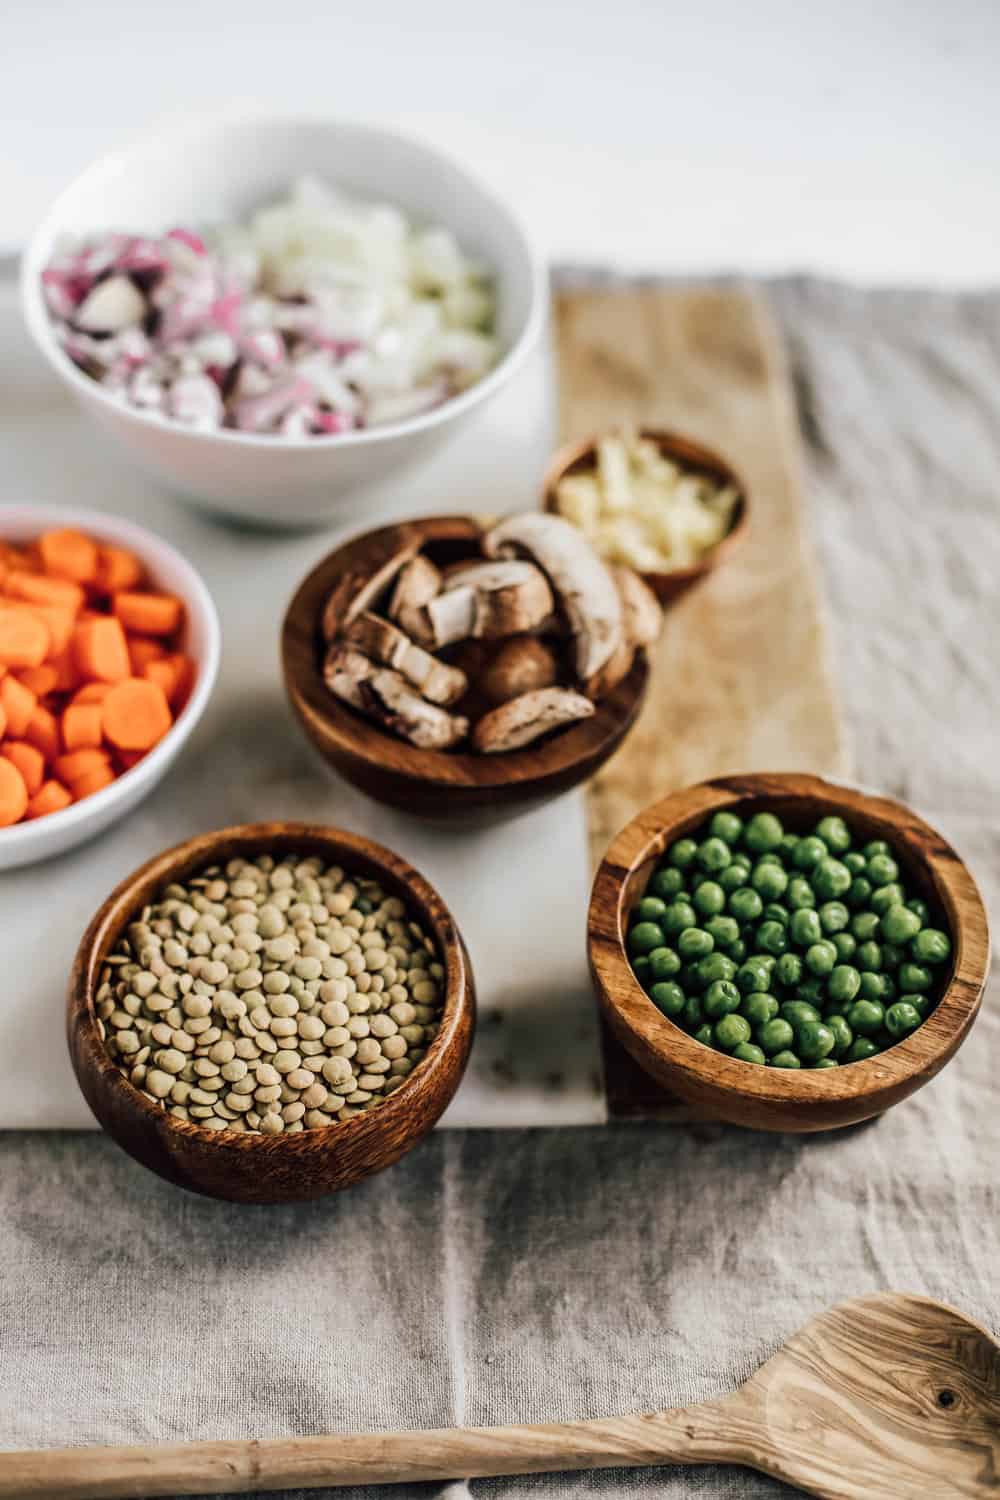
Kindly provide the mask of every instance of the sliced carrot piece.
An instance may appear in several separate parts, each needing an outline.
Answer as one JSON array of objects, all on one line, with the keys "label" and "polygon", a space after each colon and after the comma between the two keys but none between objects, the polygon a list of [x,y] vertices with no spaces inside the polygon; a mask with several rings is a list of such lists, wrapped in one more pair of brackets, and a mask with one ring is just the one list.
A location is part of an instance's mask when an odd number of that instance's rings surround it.
[{"label": "sliced carrot piece", "polygon": [[29,722],[37,704],[37,698],[30,688],[21,683],[12,674],[4,677],[0,684],[0,700],[7,717],[7,731],[12,738],[19,739],[23,738]]},{"label": "sliced carrot piece", "polygon": [[62,810],[72,803],[73,797],[68,789],[56,780],[50,780],[45,782],[39,791],[28,803],[25,815],[27,819],[43,817]]},{"label": "sliced carrot piece", "polygon": [[72,791],[74,800],[79,801],[112,784],[116,780],[115,773],[108,764],[103,767],[96,767],[92,770],[83,774],[72,783]]},{"label": "sliced carrot piece", "polygon": [[28,794],[22,774],[11,761],[5,758],[0,758],[0,827],[7,827],[17,822],[24,816],[28,803]]},{"label": "sliced carrot piece", "polygon": [[91,703],[101,703],[112,685],[105,682],[89,682],[76,690],[71,701],[72,705]]},{"label": "sliced carrot piece", "polygon": [[38,698],[43,698],[55,690],[58,680],[58,673],[52,665],[44,664],[37,667],[21,669],[16,672],[17,679],[32,690]]},{"label": "sliced carrot piece", "polygon": [[33,613],[22,609],[0,606],[0,661],[13,668],[37,667],[42,664],[49,650],[50,638],[47,628]]},{"label": "sliced carrot piece", "polygon": [[141,676],[148,663],[164,658],[167,654],[166,649],[161,642],[147,637],[133,635],[128,638],[128,646],[133,675]]},{"label": "sliced carrot piece", "polygon": [[76,623],[76,612],[67,606],[57,605],[30,605],[31,612],[44,623],[50,635],[50,656],[58,655],[66,650],[70,642]]},{"label": "sliced carrot piece", "polygon": [[64,710],[62,717],[62,738],[64,747],[67,752],[88,748],[99,748],[103,739],[102,723],[102,706],[99,702],[98,703],[72,704]]},{"label": "sliced carrot piece", "polygon": [[43,755],[37,747],[25,741],[9,740],[0,746],[0,755],[17,767],[25,783],[28,796],[33,797],[43,785],[45,772],[45,764]]},{"label": "sliced carrot piece", "polygon": [[180,600],[172,595],[159,593],[117,592],[113,598],[113,610],[115,615],[129,631],[151,636],[169,636],[176,633],[183,621],[183,606]]},{"label": "sliced carrot piece", "polygon": [[55,685],[53,691],[64,694],[73,692],[78,685],[79,677],[72,649],[68,648],[57,655],[50,657],[48,664],[56,675]]},{"label": "sliced carrot piece", "polygon": [[95,585],[100,592],[105,593],[133,590],[142,582],[144,571],[142,563],[130,552],[123,548],[112,546],[107,546],[99,548],[99,558]]},{"label": "sliced carrot piece", "polygon": [[124,632],[118,620],[106,615],[77,625],[73,638],[74,655],[80,672],[86,677],[112,683],[128,678],[131,671],[127,644]]},{"label": "sliced carrot piece", "polygon": [[92,772],[109,766],[110,760],[107,750],[87,747],[79,749],[57,757],[53,763],[53,773],[58,780],[71,786],[83,776]]},{"label": "sliced carrot piece", "polygon": [[115,685],[107,695],[101,707],[104,736],[112,745],[122,750],[148,750],[166,734],[173,721],[165,694],[159,684],[138,678],[130,678]]},{"label": "sliced carrot piece", "polygon": [[176,714],[186,701],[194,678],[194,663],[183,654],[175,653],[160,660],[151,662],[145,668],[142,675],[149,680],[157,682],[163,689],[172,709]]},{"label": "sliced carrot piece", "polygon": [[89,537],[75,529],[65,528],[44,532],[38,540],[38,548],[42,566],[47,574],[79,583],[88,583],[94,580],[97,574],[99,557],[97,544]]},{"label": "sliced carrot piece", "polygon": [[32,573],[25,570],[11,570],[5,579],[4,588],[8,597],[43,606],[59,606],[77,611],[83,606],[85,599],[84,591],[79,584],[63,579]]},{"label": "sliced carrot piece", "polygon": [[40,703],[34,710],[22,737],[40,750],[47,762],[51,762],[59,754],[61,749],[59,727],[55,716]]}]

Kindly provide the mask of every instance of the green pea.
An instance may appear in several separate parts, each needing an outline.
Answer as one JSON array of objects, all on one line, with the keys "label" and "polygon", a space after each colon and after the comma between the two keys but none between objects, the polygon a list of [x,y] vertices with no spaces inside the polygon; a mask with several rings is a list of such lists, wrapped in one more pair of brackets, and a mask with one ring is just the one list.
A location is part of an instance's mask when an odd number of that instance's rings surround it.
[{"label": "green pea", "polygon": [[899,1003],[906,1003],[913,1006],[924,1020],[934,1007],[935,1002],[929,994],[910,993],[899,995]]},{"label": "green pea", "polygon": [[734,846],[739,842],[743,829],[743,820],[738,815],[721,809],[713,815],[709,825],[709,832],[712,837],[720,839],[730,846]]},{"label": "green pea", "polygon": [[866,860],[879,855],[888,855],[892,853],[889,845],[886,841],[877,839],[868,842],[863,849]]},{"label": "green pea", "polygon": [[732,1056],[742,1061],[763,1066],[767,1060],[761,1048],[749,1042],[742,1042],[733,1048]]},{"label": "green pea", "polygon": [[882,1000],[885,993],[885,982],[886,976],[874,971],[865,971],[860,973],[859,998],[869,1000]]},{"label": "green pea", "polygon": [[698,960],[710,954],[714,948],[714,940],[709,932],[699,927],[693,926],[684,929],[677,937],[676,942],[677,951],[683,959],[690,961]]},{"label": "green pea", "polygon": [[684,929],[695,926],[697,922],[697,914],[690,902],[678,900],[669,905],[661,923],[663,933],[669,937],[675,937]]},{"label": "green pea", "polygon": [[808,947],[804,957],[805,965],[813,975],[824,978],[830,975],[836,964],[837,956],[836,949],[830,940],[821,940]]},{"label": "green pea", "polygon": [[846,1019],[854,1032],[863,1036],[870,1036],[875,1034],[883,1027],[885,1012],[883,1005],[877,1001],[857,1000],[846,1013]]},{"label": "green pea", "polygon": [[761,915],[763,908],[763,901],[757,891],[749,887],[741,887],[730,895],[728,909],[739,922],[748,922],[757,920]]},{"label": "green pea", "polygon": [[866,906],[872,896],[872,887],[869,881],[863,876],[855,876],[844,898],[845,903],[851,909],[855,911]]},{"label": "green pea", "polygon": [[837,964],[829,976],[827,988],[830,999],[840,1004],[848,1004],[858,995],[861,984],[861,974],[855,967],[844,964]]},{"label": "green pea", "polygon": [[797,986],[801,980],[803,972],[803,964],[799,955],[789,952],[784,954],[779,958],[775,971],[776,976],[780,983],[789,987]]},{"label": "green pea", "polygon": [[779,1068],[792,1069],[797,1069],[801,1068],[801,1062],[797,1055],[791,1050],[783,1050],[771,1056],[769,1060],[770,1066]]},{"label": "green pea", "polygon": [[882,953],[880,945],[873,941],[864,941],[859,943],[855,956],[855,966],[861,971],[880,972],[882,965]]},{"label": "green pea", "polygon": [[849,850],[852,842],[852,837],[846,824],[840,816],[828,815],[821,820],[815,831],[816,836],[822,840],[832,854],[842,854]]},{"label": "green pea", "polygon": [[881,918],[880,928],[882,937],[893,944],[902,945],[914,938],[920,930],[920,918],[906,907],[900,904],[892,905]]},{"label": "green pea", "polygon": [[787,928],[790,921],[790,913],[784,905],[778,902],[768,902],[763,909],[761,920],[765,922],[774,921]]},{"label": "green pea", "polygon": [[627,939],[627,947],[630,954],[646,954],[663,944],[663,931],[658,924],[651,922],[640,922],[630,930]]},{"label": "green pea", "polygon": [[676,842],[670,849],[667,856],[668,863],[672,866],[683,870],[689,868],[694,862],[697,855],[698,847],[695,841],[689,838],[685,838]]},{"label": "green pea", "polygon": [[815,894],[808,880],[803,875],[795,875],[789,881],[784,898],[785,904],[792,910],[815,907],[816,902]]},{"label": "green pea", "polygon": [[788,875],[780,865],[773,863],[759,862],[753,870],[751,877],[751,887],[766,901],[778,901],[784,894],[788,884]]},{"label": "green pea", "polygon": [[868,1037],[859,1036],[853,1042],[843,1060],[846,1064],[865,1060],[877,1054],[880,1048]]},{"label": "green pea", "polygon": [[717,948],[727,948],[740,939],[740,931],[738,923],[733,917],[725,915],[713,915],[704,924],[705,928],[712,936]]},{"label": "green pea", "polygon": [[918,917],[922,926],[926,926],[930,919],[930,913],[929,908],[926,902],[918,898],[905,901],[906,906],[915,913]]},{"label": "green pea", "polygon": [[765,970],[772,977],[777,961],[777,956],[773,954],[765,952],[760,952],[755,955],[756,960]]},{"label": "green pea", "polygon": [[849,1049],[854,1039],[854,1034],[845,1016],[839,1013],[824,1016],[824,1023],[833,1034],[834,1038],[834,1046],[832,1050],[832,1055],[837,1058],[842,1057]]},{"label": "green pea", "polygon": [[679,1018],[684,1010],[687,998],[680,985],[674,982],[667,981],[654,984],[649,992],[650,998],[660,1011],[669,1018],[674,1019]]},{"label": "green pea", "polygon": [[854,956],[857,946],[856,940],[850,932],[842,931],[834,934],[831,939],[837,951],[839,961],[847,963]]},{"label": "green pea", "polygon": [[923,965],[911,962],[905,962],[899,966],[899,983],[903,991],[922,993],[927,991],[932,987],[933,977],[930,969]]},{"label": "green pea", "polygon": [[818,1020],[804,1022],[797,1028],[797,1044],[800,1057],[807,1062],[815,1062],[828,1055],[835,1048],[835,1035],[822,1021]]},{"label": "green pea", "polygon": [[728,866],[732,857],[730,847],[726,841],[717,837],[709,837],[700,844],[697,849],[697,862],[703,870],[710,874],[715,874]]},{"label": "green pea", "polygon": [[784,868],[781,855],[775,851],[769,851],[761,854],[757,860],[757,865],[771,865],[780,868]]},{"label": "green pea", "polygon": [[822,927],[819,913],[811,908],[799,908],[792,915],[789,929],[792,940],[800,947],[807,947],[820,941],[822,937]]},{"label": "green pea", "polygon": [[754,1027],[761,1026],[778,1014],[778,1001],[774,996],[760,992],[752,992],[743,997],[740,1008],[741,1012]]},{"label": "green pea", "polygon": [[911,951],[915,960],[922,964],[939,964],[947,961],[951,953],[951,942],[947,934],[941,930],[930,928],[922,928],[911,943]]},{"label": "green pea", "polygon": [[650,883],[650,889],[653,895],[657,896],[666,901],[670,901],[684,890],[684,875],[680,869],[665,867],[661,867],[654,875]]},{"label": "green pea", "polygon": [[632,958],[631,965],[633,972],[638,980],[644,987],[652,981],[651,966],[650,959],[643,954]]},{"label": "green pea", "polygon": [[879,931],[880,923],[878,916],[870,911],[857,912],[851,919],[850,930],[853,936],[860,942],[864,942],[876,937]]},{"label": "green pea", "polygon": [[714,1030],[714,1038],[718,1046],[729,1052],[738,1045],[749,1043],[751,1035],[751,1028],[748,1022],[740,1015],[729,1012],[716,1022]]},{"label": "green pea", "polygon": [[685,1028],[692,1032],[696,1031],[705,1021],[701,997],[695,994],[688,993],[686,997],[681,1016],[681,1021]]},{"label": "green pea", "polygon": [[869,907],[880,917],[884,916],[892,906],[902,903],[905,894],[901,886],[894,882],[887,885],[874,889],[869,900]]},{"label": "green pea", "polygon": [[827,1056],[818,1060],[810,1066],[813,1070],[839,1067],[839,1062],[831,1056]]},{"label": "green pea", "polygon": [[735,984],[726,980],[718,980],[710,984],[702,999],[702,1005],[705,1016],[714,1021],[739,1009],[741,1001],[741,995]]},{"label": "green pea", "polygon": [[885,1013],[885,1025],[891,1037],[898,1040],[913,1032],[921,1023],[922,1017],[918,1010],[911,1004],[905,1001],[897,1001],[888,1008]]},{"label": "green pea", "polygon": [[850,916],[846,906],[840,901],[833,900],[824,903],[819,909],[819,917],[824,932],[830,935],[843,931],[848,927]]},{"label": "green pea", "polygon": [[746,877],[746,871],[744,866],[733,862],[717,875],[717,882],[727,896],[744,885]]},{"label": "green pea", "polygon": [[764,921],[757,930],[756,938],[758,947],[766,953],[776,957],[785,952],[788,947],[788,936],[784,927],[778,921]]},{"label": "green pea", "polygon": [[905,950],[892,943],[882,942],[881,947],[883,968],[889,970],[897,970],[906,957]]},{"label": "green pea", "polygon": [[746,942],[741,937],[728,945],[727,950],[728,956],[738,965],[742,963],[747,957],[748,950]]},{"label": "green pea", "polygon": [[792,857],[792,861],[796,868],[802,871],[811,871],[829,852],[824,842],[814,835],[800,838]]},{"label": "green pea", "polygon": [[706,1046],[712,1046],[714,1038],[713,1035],[713,1029],[709,1024],[705,1023],[693,1033],[695,1040]]},{"label": "green pea", "polygon": [[677,953],[669,947],[661,946],[651,951],[648,956],[648,961],[652,978],[656,981],[674,979],[681,969],[681,962]]},{"label": "green pea", "polygon": [[874,887],[882,887],[897,881],[899,873],[899,866],[889,853],[878,853],[868,857],[867,874]]},{"label": "green pea", "polygon": [[774,1017],[759,1027],[756,1034],[758,1043],[769,1056],[783,1051],[791,1046],[794,1040],[793,1028],[787,1021],[780,1017]]},{"label": "green pea", "polygon": [[781,844],[784,834],[784,829],[779,819],[771,813],[761,812],[752,817],[746,827],[744,834],[744,841],[748,849],[759,854],[776,850]]},{"label": "green pea", "polygon": [[635,919],[639,922],[654,922],[659,923],[666,912],[668,905],[660,898],[647,896],[640,900],[635,910]]},{"label": "green pea", "polygon": [[809,1003],[799,1000],[792,1000],[781,1005],[779,1014],[785,1020],[797,1031],[803,1024],[819,1021],[820,1017],[818,1010]]},{"label": "green pea", "polygon": [[735,982],[743,994],[769,991],[770,985],[770,971],[761,961],[759,957],[755,956],[746,960],[737,970],[735,977]]},{"label": "green pea", "polygon": [[800,837],[792,833],[786,833],[783,837],[778,849],[778,851],[784,858],[787,861],[791,860],[797,847]]},{"label": "green pea", "polygon": [[811,882],[816,893],[823,901],[839,899],[848,891],[852,882],[852,876],[845,866],[838,860],[828,855],[819,861],[812,871]]},{"label": "green pea", "polygon": [[881,974],[882,982],[882,993],[881,997],[883,1005],[888,1005],[896,998],[898,991],[898,987],[895,978],[889,974]]},{"label": "green pea", "polygon": [[843,862],[852,875],[856,876],[862,874],[866,868],[866,860],[864,855],[858,851],[852,851],[842,854]]},{"label": "green pea", "polygon": [[797,998],[819,1007],[823,1003],[825,992],[824,981],[822,977],[810,974],[801,981],[797,988]]},{"label": "green pea", "polygon": [[699,885],[692,898],[692,903],[700,914],[704,916],[710,916],[717,915],[724,910],[726,903],[726,895],[722,888],[716,881],[707,880]]}]

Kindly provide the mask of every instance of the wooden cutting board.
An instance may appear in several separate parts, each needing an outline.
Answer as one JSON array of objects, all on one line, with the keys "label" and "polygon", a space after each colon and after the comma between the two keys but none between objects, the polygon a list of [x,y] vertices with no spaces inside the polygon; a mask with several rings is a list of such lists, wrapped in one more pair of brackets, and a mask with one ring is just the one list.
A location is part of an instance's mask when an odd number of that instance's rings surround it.
[{"label": "wooden cutting board", "polygon": [[[829,661],[818,572],[814,559],[803,490],[794,400],[781,341],[762,299],[738,289],[566,291],[555,299],[561,435],[568,442],[625,422],[665,426],[714,447],[742,476],[751,500],[747,537],[726,563],[671,608],[656,652],[650,691],[640,721],[618,754],[591,783],[588,793],[590,848],[595,868],[613,836],[642,808],[671,790],[727,772],[795,769],[842,776],[849,767],[844,735]],[[684,1121],[694,1118],[686,1106],[661,1091],[609,1037],[605,1037],[605,1081],[611,1115]]]}]

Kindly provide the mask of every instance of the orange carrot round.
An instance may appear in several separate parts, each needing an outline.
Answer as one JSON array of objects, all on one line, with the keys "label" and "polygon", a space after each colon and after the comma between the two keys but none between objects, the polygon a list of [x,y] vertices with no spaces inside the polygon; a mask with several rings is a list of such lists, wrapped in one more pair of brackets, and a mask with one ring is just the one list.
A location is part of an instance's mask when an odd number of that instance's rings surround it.
[{"label": "orange carrot round", "polygon": [[122,750],[148,750],[166,734],[173,721],[165,694],[158,684],[139,678],[128,678],[112,687],[101,706],[104,737],[113,745]]},{"label": "orange carrot round", "polygon": [[5,758],[0,758],[0,827],[7,827],[17,822],[23,817],[28,805],[28,794],[22,774],[11,761]]},{"label": "orange carrot round", "polygon": [[77,611],[83,606],[85,595],[80,585],[71,581],[22,570],[12,570],[5,579],[4,588],[7,597],[45,606],[60,606]]},{"label": "orange carrot round", "polygon": [[52,761],[59,753],[61,747],[58,722],[50,711],[40,704],[34,710],[24,732],[24,738],[39,749],[47,762]]},{"label": "orange carrot round", "polygon": [[131,667],[126,638],[120,622],[112,617],[101,616],[77,625],[72,641],[76,662],[81,674],[86,677],[112,683],[123,680],[130,675]]},{"label": "orange carrot round", "polygon": [[11,675],[6,675],[0,683],[0,703],[3,707],[7,718],[7,732],[13,738],[22,739],[37,704],[37,698],[33,691]]},{"label": "orange carrot round", "polygon": [[85,704],[72,704],[65,709],[62,715],[62,742],[66,751],[100,747],[103,736],[101,703],[87,703]]},{"label": "orange carrot round", "polygon": [[114,614],[130,632],[153,636],[168,636],[177,633],[183,619],[183,606],[180,600],[169,594],[126,592],[115,593],[113,600]]},{"label": "orange carrot round", "polygon": [[67,528],[54,530],[43,533],[38,542],[39,553],[44,570],[48,574],[80,583],[89,583],[95,578],[98,568],[98,547],[92,539],[79,531]]},{"label": "orange carrot round", "polygon": [[112,784],[115,780],[115,774],[108,764],[102,767],[96,767],[75,779],[71,787],[74,800],[79,801]]},{"label": "orange carrot round", "polygon": [[135,589],[142,581],[144,573],[143,565],[132,553],[123,548],[112,546],[106,546],[99,549],[99,560],[96,581],[96,586],[100,592],[109,593]]},{"label": "orange carrot round", "polygon": [[25,741],[9,740],[0,747],[0,754],[17,768],[24,780],[28,796],[33,797],[44,783],[45,765],[44,757],[37,747]]},{"label": "orange carrot round", "polygon": [[31,819],[42,817],[62,810],[72,803],[73,798],[69,790],[56,780],[46,781],[36,795],[28,802],[25,817]]},{"label": "orange carrot round", "polygon": [[58,756],[53,763],[52,770],[58,780],[72,787],[77,780],[93,771],[109,768],[109,753],[103,749],[86,747]]},{"label": "orange carrot round", "polygon": [[50,638],[48,629],[32,612],[17,608],[0,606],[0,661],[10,668],[32,668],[42,665],[49,650]]}]

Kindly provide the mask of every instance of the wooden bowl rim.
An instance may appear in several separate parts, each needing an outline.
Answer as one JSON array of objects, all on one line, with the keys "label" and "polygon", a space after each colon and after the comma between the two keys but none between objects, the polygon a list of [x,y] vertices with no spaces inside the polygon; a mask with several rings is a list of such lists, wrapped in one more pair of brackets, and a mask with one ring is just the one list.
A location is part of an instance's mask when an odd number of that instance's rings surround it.
[{"label": "wooden bowl rim", "polygon": [[[930,1078],[963,1040],[978,1012],[989,970],[990,942],[986,911],[974,878],[950,844],[923,819],[895,800],[802,772],[723,775],[666,796],[639,813],[612,841],[595,877],[588,914],[588,948],[591,967],[600,987],[602,999],[628,1031],[677,1071],[699,1084],[753,1102],[823,1106],[883,1093],[923,1073]],[[795,1071],[766,1068],[724,1055],[699,1043],[658,1010],[634,976],[622,939],[624,890],[630,875],[649,858],[661,838],[668,843],[682,824],[705,821],[714,811],[756,798],[762,804],[795,798],[849,815],[860,811],[891,828],[891,836],[944,896],[954,946],[951,976],[939,1003],[914,1034],[872,1058],[836,1069]],[[963,902],[970,910],[960,921],[954,914]]]},{"label": "wooden bowl rim", "polygon": [[393,851],[367,838],[331,826],[298,822],[239,824],[194,836],[154,856],[121,880],[99,908],[80,941],[71,972],[67,1003],[67,1032],[80,1020],[90,1062],[110,1087],[119,1087],[132,1108],[175,1136],[220,1150],[274,1152],[300,1138],[207,1129],[196,1122],[182,1120],[147,1099],[115,1065],[97,1031],[95,1004],[101,969],[107,954],[140,906],[133,894],[140,883],[151,880],[160,888],[177,875],[210,866],[220,857],[212,851],[227,848],[226,859],[275,851],[292,852],[301,839],[304,853],[326,851],[332,863],[360,856],[407,888],[422,922],[438,946],[447,981],[439,1031],[405,1083],[374,1110],[308,1132],[318,1147],[338,1148],[355,1135],[369,1135],[375,1122],[390,1128],[394,1120],[404,1125],[415,1095],[433,1087],[437,1071],[460,1026],[471,996],[470,973],[463,942],[448,907],[429,881]]},{"label": "wooden bowl rim", "polygon": [[[747,486],[737,470],[717,451],[690,437],[660,426],[640,426],[635,429],[641,438],[655,442],[665,456],[676,459],[689,467],[713,473],[737,489],[739,495],[730,527],[722,539],[696,563],[668,570],[644,570],[641,576],[655,589],[678,585],[700,578],[723,562],[746,537],[749,523],[750,498]],[[560,480],[586,457],[594,455],[598,442],[609,433],[598,433],[564,445],[552,456],[546,469],[542,486],[543,508],[560,515],[555,490]]]},{"label": "wooden bowl rim", "polygon": [[[639,649],[628,674],[615,689],[595,705],[595,715],[566,728],[535,746],[495,755],[422,749],[386,732],[334,698],[322,680],[318,650],[304,662],[296,649],[296,637],[316,638],[324,600],[338,577],[367,547],[373,549],[395,532],[402,548],[409,540],[473,542],[484,529],[473,517],[443,515],[387,525],[358,534],[326,554],[299,584],[287,609],[281,631],[281,655],[287,691],[296,712],[318,743],[329,743],[378,770],[390,772],[441,790],[516,791],[526,794],[602,753],[627,733],[641,709],[649,679],[648,655]],[[384,758],[391,748],[391,765]]]}]

